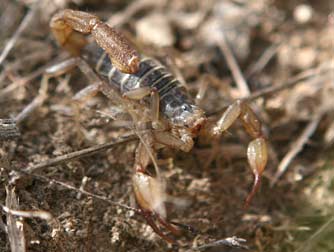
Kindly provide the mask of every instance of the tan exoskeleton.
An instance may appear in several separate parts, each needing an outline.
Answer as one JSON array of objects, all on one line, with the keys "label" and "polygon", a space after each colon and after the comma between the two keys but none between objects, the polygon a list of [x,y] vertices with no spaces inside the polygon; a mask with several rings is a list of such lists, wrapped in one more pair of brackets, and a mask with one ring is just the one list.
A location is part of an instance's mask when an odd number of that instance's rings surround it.
[{"label": "tan exoskeleton", "polygon": [[[158,168],[154,177],[147,172],[147,167],[152,161],[156,166],[155,155],[157,149],[166,146],[188,152],[194,145],[193,139],[199,135],[200,130],[204,129],[211,134],[219,136],[231,126],[235,120],[239,119],[247,132],[253,139],[249,144],[247,151],[248,161],[255,177],[253,188],[246,200],[247,206],[260,185],[260,179],[267,162],[267,151],[266,142],[261,130],[261,124],[256,115],[247,104],[239,100],[230,105],[216,124],[210,126],[204,112],[196,105],[183,87],[161,63],[153,59],[139,55],[122,34],[100,21],[98,17],[88,13],[70,10],[62,10],[52,18],[50,25],[53,33],[59,44],[68,50],[72,55],[76,57],[49,69],[47,73],[51,75],[57,75],[76,65],[94,81],[93,85],[88,86],[79,96],[100,91],[122,107],[131,117],[135,125],[134,128],[141,140],[137,148],[134,167],[134,174],[132,179],[135,196],[141,213],[155,232],[169,242],[176,242],[161,230],[158,224],[163,226],[176,235],[180,233],[178,229],[167,221],[165,206],[166,198],[164,184],[161,180]],[[151,122],[151,130],[147,130],[145,134],[138,132],[146,122]],[[88,44],[83,34],[91,34],[96,42]]]}]

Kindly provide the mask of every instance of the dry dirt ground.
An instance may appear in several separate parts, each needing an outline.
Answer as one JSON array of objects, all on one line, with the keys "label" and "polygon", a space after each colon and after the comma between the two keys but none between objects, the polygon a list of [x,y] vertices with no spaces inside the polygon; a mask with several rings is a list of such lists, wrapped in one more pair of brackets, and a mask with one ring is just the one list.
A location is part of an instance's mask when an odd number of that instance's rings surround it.
[{"label": "dry dirt ground", "polygon": [[[328,0],[291,1],[269,0],[252,1],[140,0],[136,1],[104,0],[39,0],[1,0],[0,5],[0,119],[15,119],[20,135],[15,137],[5,136],[4,126],[0,141],[0,200],[1,206],[0,233],[0,251],[194,251],[204,244],[227,237],[236,236],[246,239],[250,251],[269,252],[334,251],[334,152],[333,148],[334,136],[334,3]],[[224,108],[237,98],[246,97],[263,122],[265,133],[269,142],[269,160],[260,190],[248,210],[243,210],[243,202],[252,185],[252,174],[246,161],[246,146],[250,139],[238,122],[220,138],[215,140],[200,136],[190,154],[166,148],[158,153],[161,172],[167,183],[167,191],[175,204],[168,204],[168,219],[192,226],[197,233],[186,232],[178,238],[179,246],[171,246],[154,233],[141,216],[119,204],[136,207],[131,184],[132,168],[137,141],[130,141],[87,156],[83,156],[35,169],[30,168],[56,157],[119,140],[121,136],[131,133],[121,121],[115,121],[106,116],[107,109],[116,105],[102,95],[98,95],[77,106],[73,101],[72,96],[90,82],[77,69],[53,79],[46,85],[42,83],[44,68],[70,56],[57,46],[47,24],[54,13],[65,8],[71,8],[92,12],[119,29],[144,53],[160,59],[186,84],[194,97],[204,85],[208,88],[199,102],[213,121],[217,120]],[[203,247],[200,251],[244,251],[224,246]],[[241,85],[244,77],[247,86]]]}]

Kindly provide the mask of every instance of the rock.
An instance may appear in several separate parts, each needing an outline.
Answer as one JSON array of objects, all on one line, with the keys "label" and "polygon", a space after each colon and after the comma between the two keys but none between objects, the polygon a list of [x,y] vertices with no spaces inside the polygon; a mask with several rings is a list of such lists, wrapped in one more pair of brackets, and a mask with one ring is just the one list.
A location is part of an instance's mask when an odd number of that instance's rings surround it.
[{"label": "rock", "polygon": [[154,45],[160,47],[166,47],[174,45],[175,40],[172,29],[170,23],[168,19],[164,14],[160,13],[154,13],[143,18],[136,23],[136,31],[138,36],[143,42]]},{"label": "rock", "polygon": [[298,4],[294,10],[293,14],[294,18],[298,23],[303,24],[304,24],[310,21],[313,15],[313,10],[311,6],[309,5],[304,4],[300,4],[299,6]]}]

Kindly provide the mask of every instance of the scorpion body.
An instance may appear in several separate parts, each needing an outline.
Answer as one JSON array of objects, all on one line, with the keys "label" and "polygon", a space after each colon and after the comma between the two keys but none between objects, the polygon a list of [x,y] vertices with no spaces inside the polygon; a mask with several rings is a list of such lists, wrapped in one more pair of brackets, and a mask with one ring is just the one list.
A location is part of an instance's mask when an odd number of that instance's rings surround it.
[{"label": "scorpion body", "polygon": [[[157,60],[143,56],[142,57],[139,64],[139,69],[135,74],[130,74],[122,72],[112,64],[108,55],[102,48],[98,47],[95,43],[91,43],[82,50],[82,54],[87,63],[91,66],[104,81],[116,88],[119,93],[123,94],[130,91],[145,87],[148,87],[157,91],[159,95],[160,106],[159,106],[161,114],[165,116],[174,126],[185,126],[186,123],[189,127],[200,126],[198,123],[205,120],[204,112],[194,104],[194,102],[183,85],[174,76],[168,69]],[[200,115],[197,118],[197,124],[191,126],[191,124],[195,119],[194,115]]]},{"label": "scorpion body", "polygon": [[[109,98],[117,97],[118,101],[123,104],[144,104],[145,113],[137,106],[133,106],[127,111],[131,114],[134,107],[136,116],[131,116],[138,125],[141,120],[148,119],[143,115],[148,111],[150,111],[152,122],[152,130],[143,136],[138,135],[141,140],[136,150],[133,176],[132,181],[135,195],[139,208],[138,212],[143,216],[154,231],[168,242],[175,243],[174,239],[164,233],[160,226],[164,227],[175,235],[180,235],[180,230],[167,221],[165,205],[166,198],[164,185],[156,168],[156,177],[149,174],[146,168],[151,162],[155,163],[155,154],[157,149],[166,146],[185,151],[190,151],[194,144],[193,139],[199,135],[201,129],[214,136],[219,136],[231,126],[237,118],[241,121],[246,131],[254,139],[249,143],[247,151],[248,161],[255,178],[253,187],[246,200],[247,206],[260,185],[260,179],[267,162],[267,151],[266,142],[261,129],[261,124],[256,115],[248,105],[240,100],[238,100],[228,107],[215,125],[209,125],[203,110],[194,103],[187,91],[168,69],[155,59],[140,56],[123,35],[107,25],[94,15],[85,12],[69,10],[63,10],[53,16],[50,23],[51,30],[58,43],[79,60],[74,61],[87,75],[95,69],[94,75],[100,84],[96,84],[95,88],[103,93]],[[63,63],[64,69],[57,67],[49,70],[46,74],[60,74],[71,67]],[[96,43],[88,44],[83,34],[91,34]]]}]

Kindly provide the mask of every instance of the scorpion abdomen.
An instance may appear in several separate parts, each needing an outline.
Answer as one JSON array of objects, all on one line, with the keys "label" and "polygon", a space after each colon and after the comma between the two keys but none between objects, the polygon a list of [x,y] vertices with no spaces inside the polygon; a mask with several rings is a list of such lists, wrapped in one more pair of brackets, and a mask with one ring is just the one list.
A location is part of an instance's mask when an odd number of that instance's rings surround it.
[{"label": "scorpion abdomen", "polygon": [[140,63],[139,71],[134,74],[128,74],[120,71],[112,65],[108,55],[105,52],[105,51],[93,43],[85,47],[83,54],[86,60],[104,80],[118,90],[122,94],[125,92],[138,88],[148,86],[156,89],[160,97],[160,109],[161,113],[175,124],[184,124],[180,120],[181,114],[185,112],[192,113],[195,106],[193,101],[184,87],[173,75],[166,67],[156,60],[148,57],[142,56]]}]

